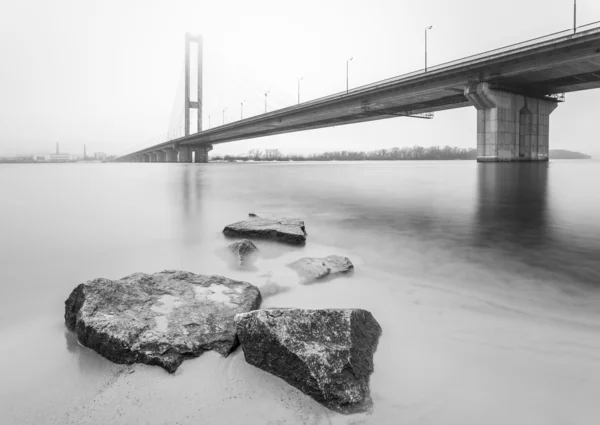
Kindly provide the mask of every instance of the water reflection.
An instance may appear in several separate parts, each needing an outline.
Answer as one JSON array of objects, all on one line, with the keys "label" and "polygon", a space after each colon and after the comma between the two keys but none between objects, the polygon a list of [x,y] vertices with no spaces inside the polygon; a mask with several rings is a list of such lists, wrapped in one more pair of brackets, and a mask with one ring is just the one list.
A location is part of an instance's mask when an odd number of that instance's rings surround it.
[{"label": "water reflection", "polygon": [[172,185],[172,193],[174,196],[173,208],[177,210],[173,217],[176,222],[175,227],[179,229],[181,233],[181,240],[184,245],[191,245],[197,242],[200,232],[200,223],[203,205],[202,201],[205,182],[204,169],[198,166],[186,164],[183,168],[179,167],[174,168],[175,174],[174,181]]},{"label": "water reflection", "polygon": [[186,222],[194,221],[198,218],[202,206],[201,202],[203,185],[203,170],[201,167],[185,166],[183,170],[180,174],[181,182],[178,186],[181,188],[182,200],[183,201],[182,210],[184,214],[184,218]]},{"label": "water reflection", "polygon": [[477,173],[478,185],[476,221],[474,231],[475,246],[511,249],[526,249],[539,248],[546,245],[550,237],[548,210],[548,163],[488,163],[479,165]]}]

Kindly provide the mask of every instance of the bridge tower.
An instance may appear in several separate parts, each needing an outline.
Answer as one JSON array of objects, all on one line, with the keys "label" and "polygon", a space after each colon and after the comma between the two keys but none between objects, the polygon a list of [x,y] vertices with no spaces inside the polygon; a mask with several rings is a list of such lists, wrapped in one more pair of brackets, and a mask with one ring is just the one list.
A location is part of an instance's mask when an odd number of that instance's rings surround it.
[{"label": "bridge tower", "polygon": [[[202,132],[202,97],[203,77],[202,73],[203,53],[203,40],[201,35],[193,36],[186,32],[185,43],[185,93],[184,97],[185,123],[185,136],[190,135],[190,109],[196,109],[197,113],[197,132]],[[198,81],[197,94],[197,101],[191,101],[190,84],[191,71],[190,56],[190,49],[195,42],[197,46],[197,77]]]}]

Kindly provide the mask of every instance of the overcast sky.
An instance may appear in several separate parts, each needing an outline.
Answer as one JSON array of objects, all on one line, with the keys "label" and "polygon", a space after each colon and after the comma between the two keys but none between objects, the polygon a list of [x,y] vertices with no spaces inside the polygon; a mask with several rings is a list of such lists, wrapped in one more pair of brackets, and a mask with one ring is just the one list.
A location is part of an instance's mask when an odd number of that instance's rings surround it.
[{"label": "overcast sky", "polygon": [[[345,90],[345,59],[354,58],[350,65],[350,86],[356,86],[423,68],[423,28],[434,25],[429,34],[429,64],[432,65],[572,27],[573,0],[409,0],[306,0],[298,2],[273,1],[103,0],[0,0],[0,155],[52,152],[57,141],[63,152],[82,154],[84,142],[88,147],[88,153],[100,151],[119,155],[162,140],[183,111],[177,96],[183,78],[184,32],[204,34],[204,117],[206,129],[210,113],[212,126],[221,124],[225,107],[227,122],[240,118],[240,101],[245,100],[245,117],[264,111],[264,91],[271,89],[268,100],[270,110],[296,103],[298,77],[305,77],[301,84],[302,101]],[[434,120],[399,118],[217,145],[213,153],[241,153],[253,148],[278,148],[284,152],[310,152],[339,149],[361,150],[416,145],[447,145],[476,148],[476,111],[473,107],[436,113]],[[551,148],[565,148],[600,154],[597,123],[600,119],[600,90],[570,94],[551,116]],[[578,24],[600,21],[600,1],[578,0]]]}]

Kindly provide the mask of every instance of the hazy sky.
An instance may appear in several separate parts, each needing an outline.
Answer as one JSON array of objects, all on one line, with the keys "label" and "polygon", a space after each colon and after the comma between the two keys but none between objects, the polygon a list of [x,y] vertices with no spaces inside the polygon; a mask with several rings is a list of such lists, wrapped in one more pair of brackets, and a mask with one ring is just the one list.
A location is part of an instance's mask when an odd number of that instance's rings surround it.
[{"label": "hazy sky", "polygon": [[[303,101],[344,90],[346,58],[355,57],[350,64],[350,86],[355,86],[423,68],[423,28],[434,25],[429,34],[429,64],[432,65],[571,27],[573,2],[569,0],[428,0],[305,0],[300,2],[268,1],[37,0],[0,0],[0,155],[52,152],[57,141],[63,152],[82,154],[84,142],[89,152],[101,151],[119,155],[162,140],[183,109],[176,95],[183,76],[184,35],[186,31],[204,34],[204,117],[206,129],[210,113],[212,126],[222,123],[222,111],[225,107],[228,122],[240,117],[240,101],[245,100],[245,117],[264,111],[264,92],[270,88],[269,110],[296,103],[298,77],[303,76],[301,95]],[[261,138],[215,146],[214,153],[240,153],[252,148],[278,148],[285,152],[310,152],[338,149],[366,150],[397,146],[430,145],[476,146],[475,108],[438,112],[433,120],[402,118]],[[597,123],[600,119],[600,90],[570,94],[551,116],[551,148],[566,148],[600,154]],[[600,21],[600,1],[578,0],[578,24]],[[178,108],[171,118],[175,101]]]}]

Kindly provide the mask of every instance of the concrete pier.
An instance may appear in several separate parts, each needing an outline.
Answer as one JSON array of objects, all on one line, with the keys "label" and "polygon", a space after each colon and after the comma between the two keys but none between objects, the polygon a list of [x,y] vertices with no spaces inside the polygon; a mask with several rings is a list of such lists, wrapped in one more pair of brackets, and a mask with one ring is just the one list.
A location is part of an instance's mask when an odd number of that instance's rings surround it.
[{"label": "concrete pier", "polygon": [[192,148],[195,153],[195,163],[207,163],[209,162],[208,157],[208,152],[213,149],[212,145],[207,145],[209,146],[195,147]]},{"label": "concrete pier", "polygon": [[549,116],[557,106],[556,102],[497,90],[490,88],[489,83],[480,83],[466,87],[464,93],[477,109],[477,162],[523,161],[548,161],[549,149]]},{"label": "concrete pier", "polygon": [[191,163],[192,161],[192,150],[190,147],[186,146],[180,146],[176,149],[178,149],[179,155],[179,162],[182,163]]},{"label": "concrete pier", "polygon": [[169,148],[163,150],[165,153],[166,158],[166,162],[178,162],[178,151],[173,148]]}]

